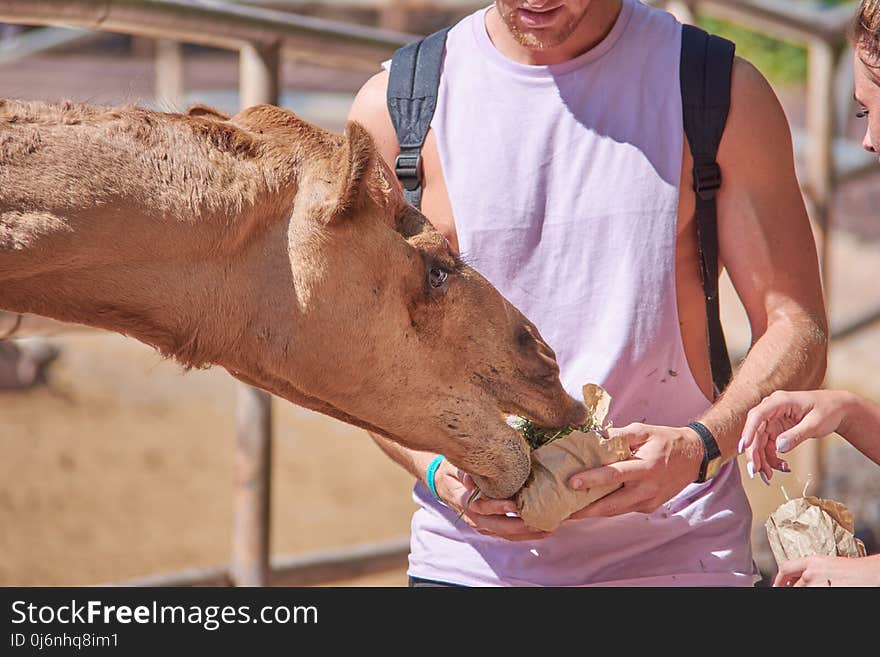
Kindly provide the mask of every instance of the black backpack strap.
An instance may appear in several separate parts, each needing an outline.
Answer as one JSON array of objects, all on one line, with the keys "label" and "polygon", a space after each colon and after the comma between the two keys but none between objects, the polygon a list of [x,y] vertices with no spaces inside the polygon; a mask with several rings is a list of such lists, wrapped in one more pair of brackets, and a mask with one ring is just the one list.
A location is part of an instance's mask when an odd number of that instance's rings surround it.
[{"label": "black backpack strap", "polygon": [[696,219],[699,243],[702,282],[706,301],[708,345],[712,375],[716,396],[722,393],[732,378],[732,368],[720,319],[717,215],[716,196],[723,180],[716,157],[729,112],[731,89],[731,80],[735,49],[733,43],[690,25],[683,25],[680,73],[684,126],[694,163],[693,175],[696,198]]},{"label": "black backpack strap", "polygon": [[395,173],[402,184],[406,198],[415,208],[420,208],[423,178],[421,152],[436,107],[441,68],[448,27],[422,39],[398,49],[393,56],[389,74],[387,93],[387,106],[397,135],[400,151],[395,163]]}]

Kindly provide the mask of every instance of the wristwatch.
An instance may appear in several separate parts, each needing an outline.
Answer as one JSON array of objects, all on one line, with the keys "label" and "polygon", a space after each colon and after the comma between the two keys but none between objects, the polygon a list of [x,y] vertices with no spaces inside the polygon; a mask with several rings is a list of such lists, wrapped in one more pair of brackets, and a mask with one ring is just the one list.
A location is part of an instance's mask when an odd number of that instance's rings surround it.
[{"label": "wristwatch", "polygon": [[695,431],[699,435],[704,447],[704,453],[698,476],[694,483],[703,483],[715,476],[723,463],[721,451],[714,437],[711,432],[706,426],[699,422],[694,421],[689,423],[687,426]]}]

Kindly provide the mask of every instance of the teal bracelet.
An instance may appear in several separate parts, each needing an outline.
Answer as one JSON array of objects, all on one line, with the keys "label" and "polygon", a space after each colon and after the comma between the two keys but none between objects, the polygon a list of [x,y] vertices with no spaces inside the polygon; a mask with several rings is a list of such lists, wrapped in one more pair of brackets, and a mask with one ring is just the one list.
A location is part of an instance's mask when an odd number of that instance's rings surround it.
[{"label": "teal bracelet", "polygon": [[438,494],[435,485],[435,478],[436,472],[441,463],[445,460],[445,456],[441,455],[437,455],[430,463],[426,471],[426,475],[425,476],[427,485],[434,498],[439,502],[443,503]]}]

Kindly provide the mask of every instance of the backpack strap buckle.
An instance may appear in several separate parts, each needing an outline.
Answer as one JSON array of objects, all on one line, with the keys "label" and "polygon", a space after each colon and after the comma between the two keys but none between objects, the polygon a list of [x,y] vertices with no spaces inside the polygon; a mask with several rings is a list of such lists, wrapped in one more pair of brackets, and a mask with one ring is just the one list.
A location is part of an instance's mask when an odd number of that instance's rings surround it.
[{"label": "backpack strap buckle", "polygon": [[716,197],[717,191],[721,187],[722,177],[721,170],[717,162],[712,162],[699,164],[694,166],[693,175],[694,189],[697,195],[704,201],[711,201]]},{"label": "backpack strap buckle", "polygon": [[406,190],[411,191],[418,189],[421,185],[423,176],[422,159],[420,151],[416,149],[415,152],[402,153],[395,159],[395,172],[398,179]]}]

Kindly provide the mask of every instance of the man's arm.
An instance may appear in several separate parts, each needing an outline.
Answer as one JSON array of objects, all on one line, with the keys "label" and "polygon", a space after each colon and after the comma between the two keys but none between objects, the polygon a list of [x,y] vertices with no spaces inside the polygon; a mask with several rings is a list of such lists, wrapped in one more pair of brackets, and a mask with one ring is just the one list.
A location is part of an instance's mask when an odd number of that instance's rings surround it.
[{"label": "man's arm", "polygon": [[718,160],[726,178],[719,199],[719,253],[748,315],[753,338],[751,348],[721,399],[700,419],[716,434],[725,459],[735,457],[748,411],[769,394],[777,389],[800,390],[821,386],[827,366],[827,324],[815,242],[795,173],[789,124],[773,91],[761,74],[749,64],[738,59],[735,71],[731,112]]},{"label": "man's arm", "polygon": [[430,463],[437,455],[433,453],[414,450],[404,447],[384,437],[367,431],[368,434],[386,455],[412,475],[416,479],[427,486],[425,474]]},{"label": "man's arm", "polygon": [[[790,130],[782,108],[769,84],[753,66],[738,59],[733,72],[731,109],[717,158],[725,179],[718,196],[719,255],[748,314],[752,332],[752,346],[724,393],[700,419],[715,435],[725,461],[735,457],[748,411],[775,389],[801,390],[821,385],[827,363],[827,323],[814,240],[794,168]],[[632,511],[652,512],[696,479],[704,450],[695,431],[687,428],[659,427],[638,424],[620,429],[636,454],[633,459],[576,475],[569,483],[576,488],[623,482],[626,486],[572,516],[576,518],[611,515]]]},{"label": "man's arm", "polygon": [[[550,533],[535,530],[524,523],[520,518],[505,515],[516,512],[516,504],[511,500],[501,500],[482,498],[469,502],[475,487],[473,480],[445,459],[437,469],[434,478],[435,487],[441,501],[459,515],[462,521],[481,534],[499,537],[515,541],[534,540],[546,537]],[[383,437],[370,433],[371,437],[390,458],[427,486],[426,473],[428,466],[436,455],[431,453],[412,450],[401,446]]]}]

